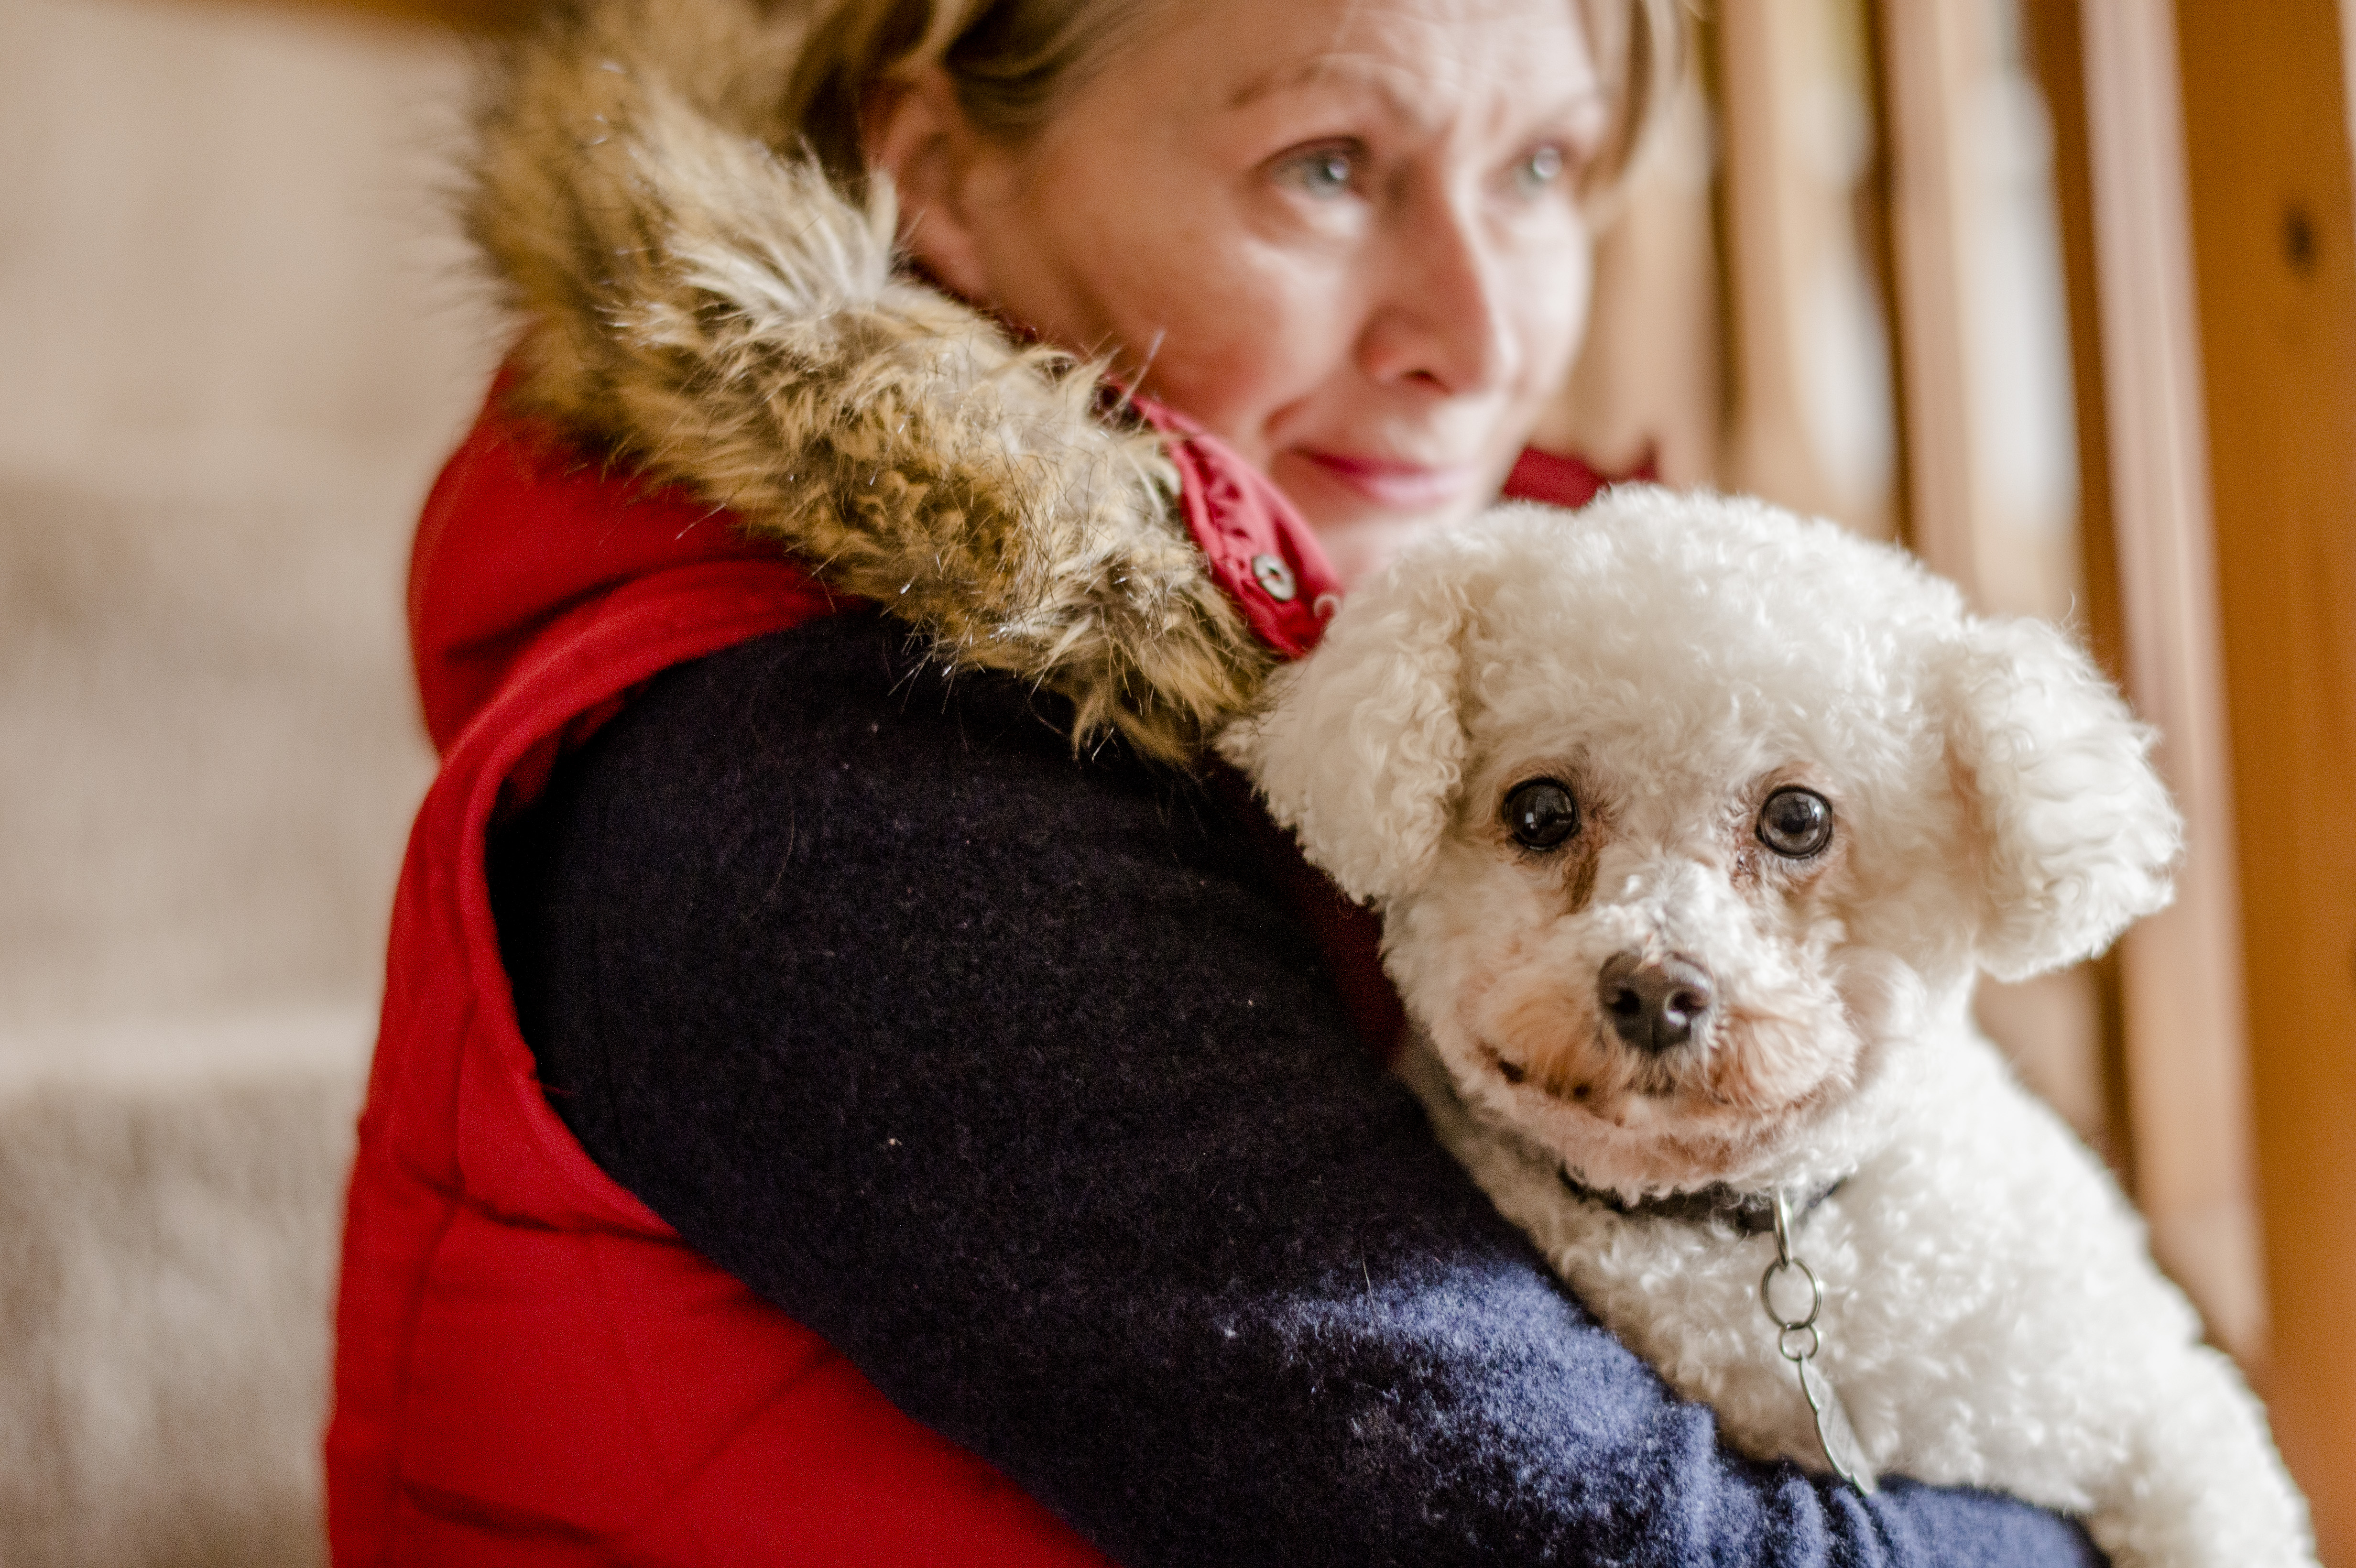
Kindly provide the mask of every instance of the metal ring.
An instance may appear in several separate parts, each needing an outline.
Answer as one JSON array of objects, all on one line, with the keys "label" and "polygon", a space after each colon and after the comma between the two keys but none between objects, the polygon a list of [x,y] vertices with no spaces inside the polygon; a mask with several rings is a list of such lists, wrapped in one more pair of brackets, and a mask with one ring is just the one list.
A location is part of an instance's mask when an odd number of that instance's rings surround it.
[{"label": "metal ring", "polygon": [[[1778,1352],[1784,1359],[1797,1364],[1814,1358],[1822,1349],[1821,1332],[1812,1322],[1784,1326],[1779,1332]],[[1791,1348],[1792,1336],[1804,1333],[1808,1336],[1808,1345],[1804,1350],[1796,1351]],[[1813,1410],[1816,1401],[1811,1393],[1808,1400]],[[1808,1392],[1804,1382],[1804,1393]]]},{"label": "metal ring", "polygon": [[[1815,1274],[1803,1260],[1794,1258],[1789,1260],[1779,1259],[1768,1265],[1761,1279],[1760,1293],[1762,1303],[1771,1320],[1782,1329],[1788,1331],[1813,1326],[1819,1316],[1824,1301],[1824,1287]],[[1772,1282],[1781,1274],[1795,1268],[1806,1280],[1812,1292],[1811,1305],[1804,1318],[1788,1319],[1778,1311],[1772,1299]]]}]

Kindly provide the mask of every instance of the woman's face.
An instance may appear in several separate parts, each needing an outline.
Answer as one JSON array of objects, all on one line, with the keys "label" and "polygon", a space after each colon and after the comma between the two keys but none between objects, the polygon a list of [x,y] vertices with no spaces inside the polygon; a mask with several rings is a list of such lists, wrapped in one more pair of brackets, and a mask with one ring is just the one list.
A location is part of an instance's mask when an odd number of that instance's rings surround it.
[{"label": "woman's face", "polygon": [[1547,397],[1561,381],[1582,329],[1590,273],[1578,176],[1610,128],[1604,97],[1569,0],[1178,0],[1078,90],[1036,138],[1012,148],[972,134],[942,79],[921,80],[871,116],[869,147],[902,186],[910,248],[945,283],[1082,354],[1106,353],[1143,390],[1199,421],[1269,475],[1306,516],[1346,582],[1372,569],[1418,528],[1468,515],[1493,496]]}]

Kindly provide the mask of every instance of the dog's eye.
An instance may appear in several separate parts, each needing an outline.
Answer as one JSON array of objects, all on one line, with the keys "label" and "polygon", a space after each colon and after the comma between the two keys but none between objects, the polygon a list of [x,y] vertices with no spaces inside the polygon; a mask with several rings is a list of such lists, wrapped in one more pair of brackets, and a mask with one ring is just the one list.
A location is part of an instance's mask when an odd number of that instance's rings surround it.
[{"label": "dog's eye", "polygon": [[1580,818],[1576,799],[1567,786],[1553,779],[1537,779],[1516,785],[1505,798],[1502,817],[1516,842],[1534,849],[1552,849],[1578,832]]},{"label": "dog's eye", "polygon": [[1802,859],[1820,852],[1832,837],[1833,814],[1831,805],[1823,796],[1801,787],[1787,787],[1775,791],[1762,806],[1755,831],[1760,841],[1781,856]]}]

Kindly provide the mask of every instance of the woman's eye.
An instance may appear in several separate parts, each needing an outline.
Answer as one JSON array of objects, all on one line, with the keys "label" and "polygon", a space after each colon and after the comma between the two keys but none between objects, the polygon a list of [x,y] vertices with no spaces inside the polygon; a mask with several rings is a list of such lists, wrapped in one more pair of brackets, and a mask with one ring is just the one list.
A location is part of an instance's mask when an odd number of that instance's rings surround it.
[{"label": "woman's eye", "polygon": [[1800,787],[1786,787],[1772,794],[1761,808],[1755,832],[1760,841],[1776,853],[1788,859],[1805,859],[1821,851],[1832,838],[1833,813],[1830,804],[1816,793]]},{"label": "woman's eye", "polygon": [[1537,779],[1517,785],[1506,795],[1502,814],[1505,825],[1515,839],[1526,848],[1543,850],[1555,848],[1577,833],[1580,822],[1576,798],[1566,785],[1553,779]]},{"label": "woman's eye", "polygon": [[1565,166],[1564,154],[1559,147],[1548,144],[1537,148],[1516,165],[1514,171],[1515,184],[1523,194],[1536,196],[1552,188],[1561,180]]},{"label": "woman's eye", "polygon": [[1336,147],[1318,149],[1291,158],[1280,166],[1279,177],[1312,197],[1326,197],[1347,194],[1357,184],[1357,159],[1350,150]]}]

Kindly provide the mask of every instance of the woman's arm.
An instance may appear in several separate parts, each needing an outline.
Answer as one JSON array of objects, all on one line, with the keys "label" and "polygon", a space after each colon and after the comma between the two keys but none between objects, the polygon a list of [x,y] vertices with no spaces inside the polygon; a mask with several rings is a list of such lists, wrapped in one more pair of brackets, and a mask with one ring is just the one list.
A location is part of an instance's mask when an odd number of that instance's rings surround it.
[{"label": "woman's arm", "polygon": [[2094,1560],[2076,1527],[2006,1499],[1894,1484],[1873,1501],[1722,1452],[1708,1411],[1683,1403],[1581,1310],[1432,1139],[1407,1093],[1370,1064],[1315,956],[1237,827],[1193,786],[1116,756],[1079,763],[1031,695],[1002,680],[928,670],[880,617],[848,615],[734,649],[661,677],[556,777],[549,796],[502,840],[496,873],[520,1014],[555,1104],[597,1161],[700,1249],[842,1349],[900,1408],[986,1457],[1130,1568],[1199,1563],[2063,1563]]}]

